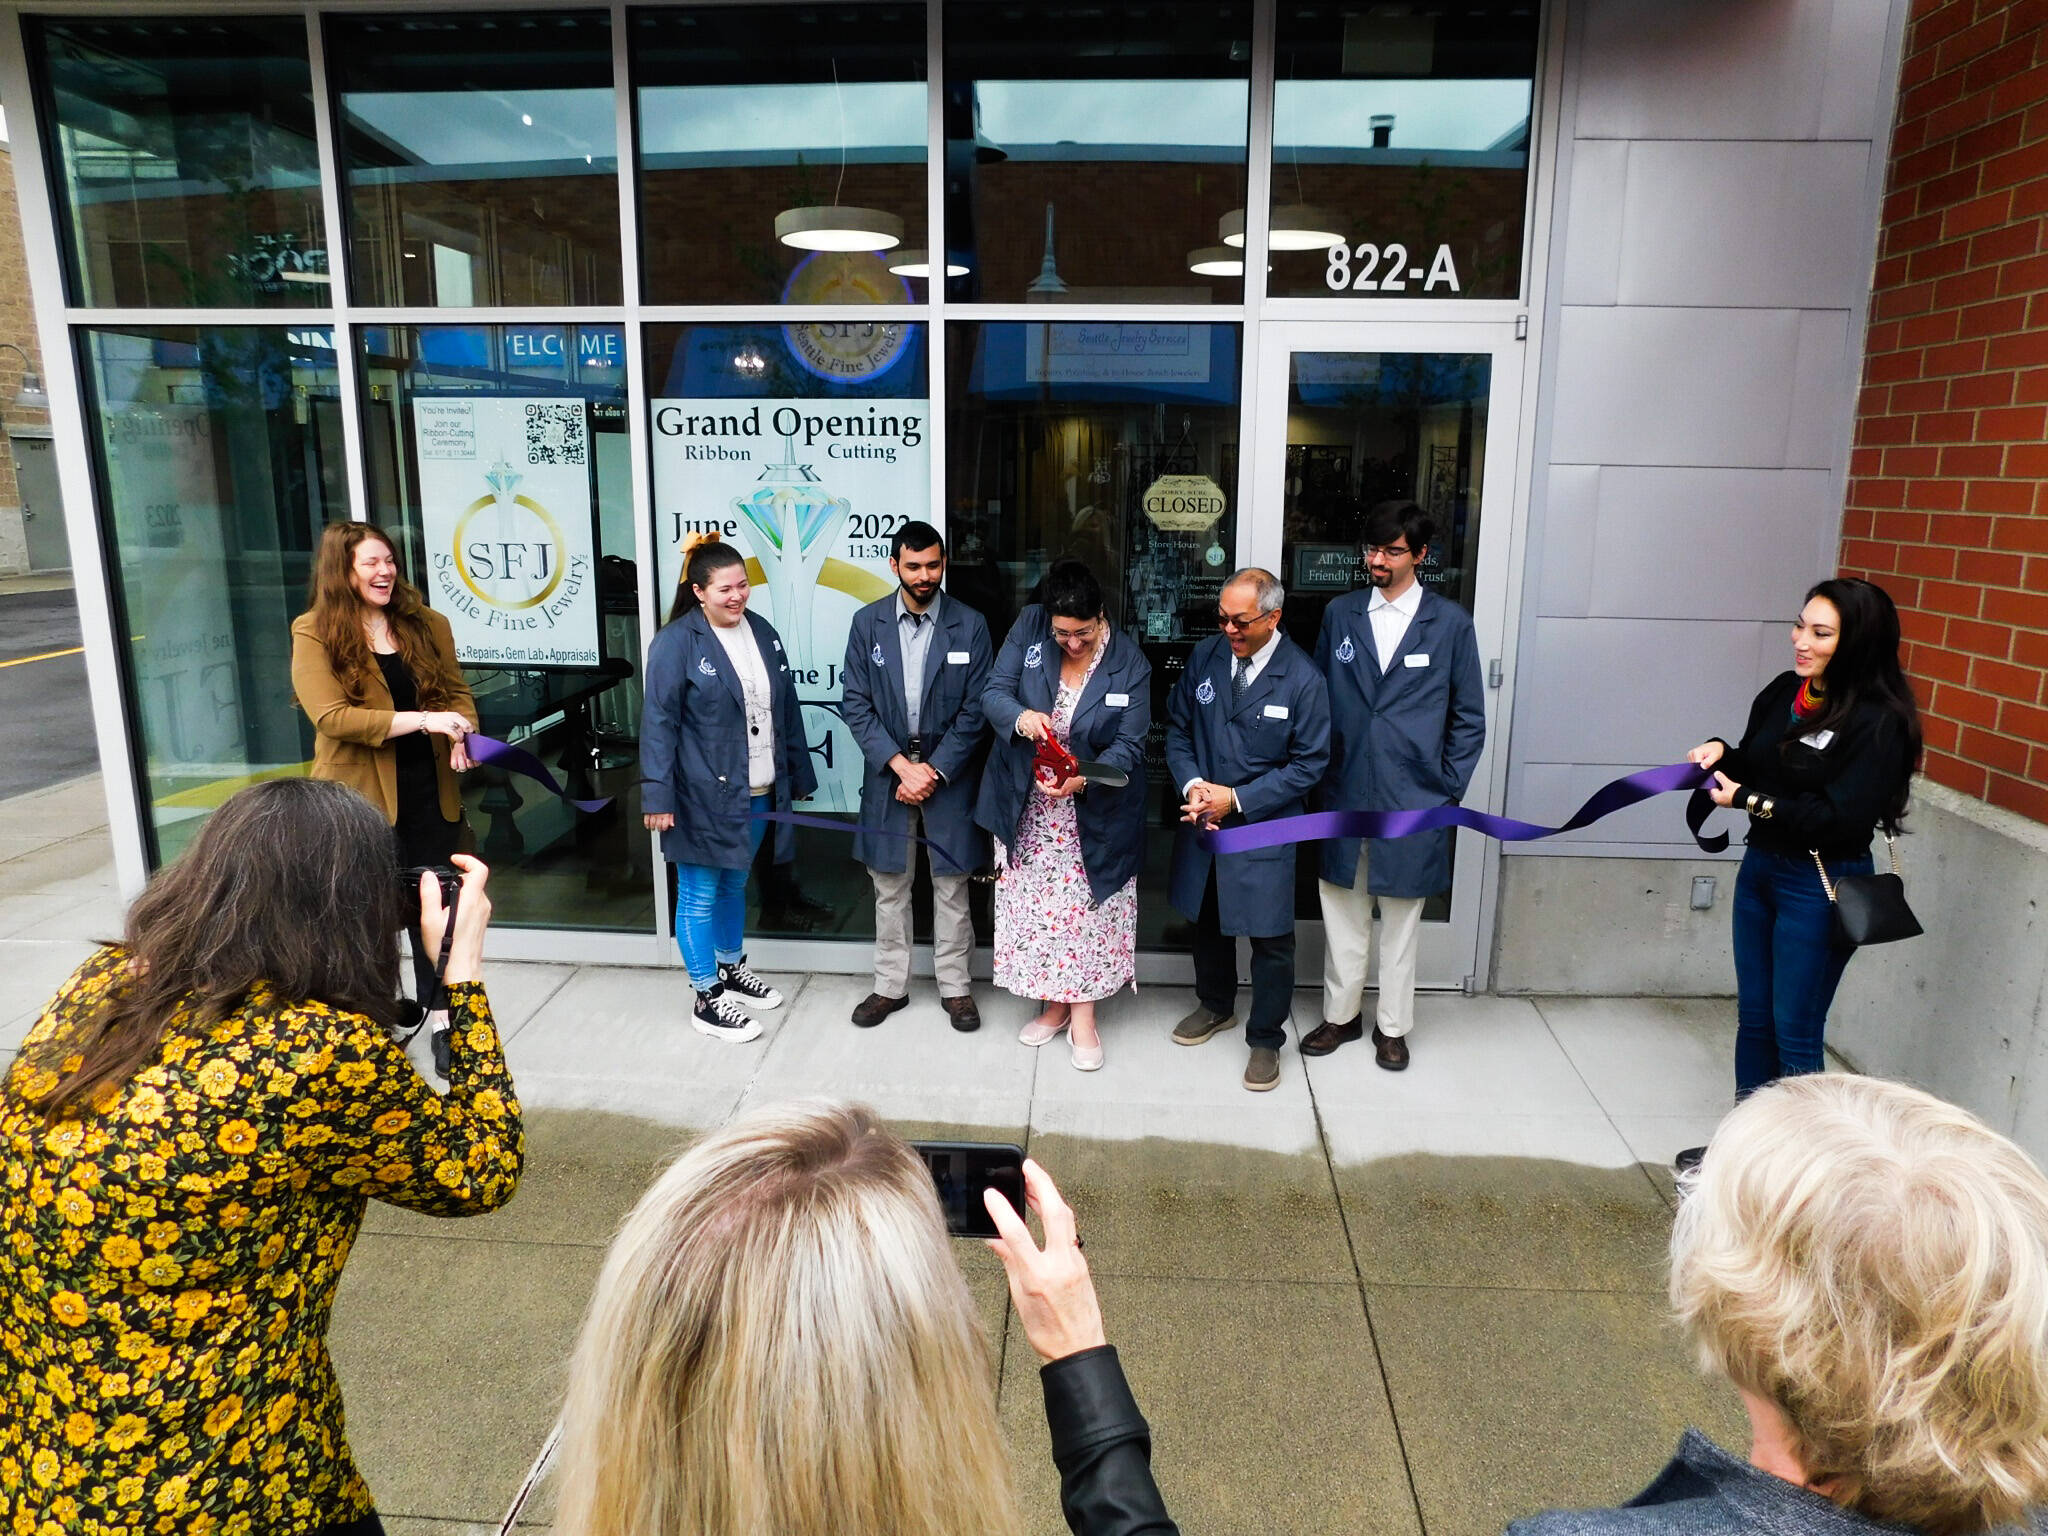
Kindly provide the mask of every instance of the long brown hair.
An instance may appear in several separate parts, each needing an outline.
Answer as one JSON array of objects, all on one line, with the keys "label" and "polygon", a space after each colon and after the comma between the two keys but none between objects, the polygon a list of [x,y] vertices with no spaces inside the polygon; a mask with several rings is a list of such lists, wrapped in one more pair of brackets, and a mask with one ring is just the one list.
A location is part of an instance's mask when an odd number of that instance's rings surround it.
[{"label": "long brown hair", "polygon": [[213,813],[185,854],[158,874],[129,910],[125,928],[126,978],[108,988],[97,1009],[39,1044],[32,1064],[56,1075],[56,1087],[34,1100],[50,1122],[93,1103],[106,1089],[117,1089],[156,1056],[169,1023],[185,1009],[189,1028],[205,1028],[235,1012],[258,983],[268,983],[281,1003],[318,1001],[392,1027],[398,1017],[400,900],[396,845],[380,812],[355,790],[334,782],[284,778],[240,790]]},{"label": "long brown hair", "polygon": [[[350,582],[356,552],[362,544],[376,539],[397,555],[398,543],[377,524],[337,521],[326,526],[315,556],[307,607],[315,636],[326,650],[337,681],[351,704],[363,704],[371,676],[379,671],[363,628],[367,605]],[[453,687],[426,620],[427,606],[420,592],[400,575],[394,582],[385,618],[396,650],[415,683],[420,709],[446,708],[453,699]]]}]

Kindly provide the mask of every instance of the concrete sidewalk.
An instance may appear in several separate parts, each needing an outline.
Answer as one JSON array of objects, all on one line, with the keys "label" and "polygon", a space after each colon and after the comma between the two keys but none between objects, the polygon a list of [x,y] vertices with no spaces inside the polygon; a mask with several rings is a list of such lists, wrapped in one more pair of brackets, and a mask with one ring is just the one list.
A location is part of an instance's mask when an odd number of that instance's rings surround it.
[{"label": "concrete sidewalk", "polygon": [[[1073,1072],[1062,1041],[1035,1053],[1015,1043],[1027,1006],[984,991],[982,1032],[956,1035],[930,992],[871,1032],[846,1022],[866,978],[775,977],[789,999],[758,1043],[731,1047],[690,1030],[679,971],[498,964],[488,982],[530,1128],[529,1170],[515,1203],[491,1217],[448,1223],[374,1205],[346,1272],[332,1337],[356,1452],[390,1530],[412,1536],[492,1528],[554,1416],[566,1353],[612,1230],[651,1177],[692,1136],[759,1102],[815,1093],[864,1098],[908,1131],[1020,1140],[1052,1171],[1079,1211],[1109,1324],[1155,1431],[1156,1466],[1171,1509],[1189,1533],[1415,1532],[1417,1536],[1482,1536],[1543,1505],[1610,1502],[1641,1487],[1690,1421],[1738,1450],[1747,1444],[1733,1391],[1700,1380],[1663,1317],[1659,1291],[1675,1149],[1702,1141],[1728,1102],[1732,1003],[1425,997],[1406,1074],[1380,1073],[1362,1044],[1315,1063],[1287,1050],[1279,1090],[1252,1096],[1239,1086],[1245,1047],[1236,1031],[1190,1051],[1167,1036],[1192,999],[1182,988],[1148,988],[1104,1006],[1105,1070]],[[56,984],[119,922],[94,779],[0,804],[0,1064]],[[1010,1317],[998,1265],[976,1244],[958,1252],[987,1321],[1029,1529],[1063,1532],[1032,1356]]]}]

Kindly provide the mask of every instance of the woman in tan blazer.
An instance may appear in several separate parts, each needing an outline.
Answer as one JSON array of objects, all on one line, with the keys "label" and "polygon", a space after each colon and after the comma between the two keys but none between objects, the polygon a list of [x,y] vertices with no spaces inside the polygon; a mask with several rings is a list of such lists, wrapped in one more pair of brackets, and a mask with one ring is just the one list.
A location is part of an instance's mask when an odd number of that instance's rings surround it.
[{"label": "woman in tan blazer", "polygon": [[[315,557],[309,609],[294,621],[292,674],[295,696],[317,730],[312,777],[346,783],[379,808],[395,832],[400,866],[446,865],[461,841],[462,813],[458,775],[471,766],[464,741],[478,723],[477,708],[455,654],[451,627],[398,572],[392,539],[372,523],[338,523],[327,526]],[[433,959],[414,932],[413,952],[418,1002],[433,1017],[436,1066],[445,1060],[446,1005],[435,993]]]}]

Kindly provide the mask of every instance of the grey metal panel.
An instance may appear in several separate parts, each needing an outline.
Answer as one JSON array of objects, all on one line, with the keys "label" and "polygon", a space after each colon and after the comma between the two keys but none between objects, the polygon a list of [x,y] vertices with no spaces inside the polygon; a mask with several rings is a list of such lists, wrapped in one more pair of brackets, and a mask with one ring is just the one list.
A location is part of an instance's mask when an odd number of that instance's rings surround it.
[{"label": "grey metal panel", "polygon": [[1615,466],[1599,470],[1586,613],[1595,617],[1728,618],[1790,618],[1810,583],[1834,572],[1834,561],[1821,559],[1822,544],[1831,542],[1840,517],[1835,479],[1827,471]]},{"label": "grey metal panel", "polygon": [[[1678,3],[1674,0],[1587,0],[1581,62],[1581,96],[1575,131],[1579,137],[1790,139],[1814,138],[1821,127],[1834,0],[1720,0],[1711,4]],[[1881,7],[1866,0],[1840,0],[1841,4],[1874,12],[1872,23],[1882,37],[1885,18]]]},{"label": "grey metal panel", "polygon": [[[1812,310],[1801,312],[1784,464],[1813,467],[1846,466],[1854,400],[1854,358],[1847,311]],[[1861,333],[1854,338],[1860,355]]]},{"label": "grey metal panel", "polygon": [[1538,559],[1540,563],[1537,611],[1546,617],[1585,617],[1590,611],[1601,472],[1598,465],[1553,465],[1551,471]]},{"label": "grey metal panel", "polygon": [[[1871,260],[1865,189],[1872,147],[1866,142],[1804,142],[1673,141],[1629,144],[1616,302],[1623,304],[1845,309],[1860,302]],[[1576,167],[1572,207],[1579,207]],[[1579,302],[1567,288],[1566,303]]]},{"label": "grey metal panel", "polygon": [[1618,299],[1631,146],[1619,140],[1584,140],[1573,145],[1567,218],[1571,237],[1565,248],[1561,287],[1563,303],[1577,305],[1611,305]]},{"label": "grey metal panel", "polygon": [[1558,331],[1555,433],[1550,456],[1554,462],[1769,467],[1784,466],[1800,328],[1796,310],[1566,307]]},{"label": "grey metal panel", "polygon": [[1836,0],[1830,24],[1826,74],[1821,94],[1819,137],[1869,140],[1882,134],[1888,138],[1889,117],[1880,118],[1880,105],[1888,109],[1894,95],[1894,82],[1883,79],[1887,66],[1886,49],[1892,13],[1900,9],[1900,0]]},{"label": "grey metal panel", "polygon": [[1761,681],[1765,635],[1783,638],[1784,625],[1751,620],[1538,619],[1533,626],[1533,664],[1523,662],[1521,686],[1531,706],[1518,724],[1518,754],[1525,763],[1596,762],[1627,764],[1670,762],[1708,735],[1740,730]]}]

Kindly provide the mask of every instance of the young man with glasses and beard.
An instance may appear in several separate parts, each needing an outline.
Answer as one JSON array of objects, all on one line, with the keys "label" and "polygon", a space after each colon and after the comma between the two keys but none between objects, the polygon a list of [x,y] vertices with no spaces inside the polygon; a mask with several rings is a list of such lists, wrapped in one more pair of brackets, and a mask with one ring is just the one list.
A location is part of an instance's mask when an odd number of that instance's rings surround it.
[{"label": "young man with glasses and beard", "polygon": [[[1362,528],[1368,588],[1335,598],[1326,611],[1315,658],[1328,684],[1333,723],[1331,756],[1322,795],[1322,809],[1386,811],[1457,804],[1465,793],[1485,740],[1484,688],[1472,618],[1459,605],[1421,586],[1416,574],[1437,531],[1429,515],[1413,502],[1388,501],[1369,510]],[[1321,1056],[1363,1036],[1362,1005],[1375,900],[1381,913],[1380,976],[1373,1038],[1379,1067],[1400,1071],[1408,1065],[1419,929],[1425,898],[1449,887],[1452,831],[1445,829],[1389,840],[1332,839],[1323,843],[1319,886],[1325,937],[1324,1023],[1300,1042],[1304,1055]]]}]

